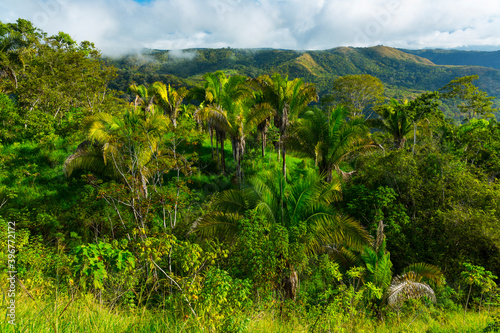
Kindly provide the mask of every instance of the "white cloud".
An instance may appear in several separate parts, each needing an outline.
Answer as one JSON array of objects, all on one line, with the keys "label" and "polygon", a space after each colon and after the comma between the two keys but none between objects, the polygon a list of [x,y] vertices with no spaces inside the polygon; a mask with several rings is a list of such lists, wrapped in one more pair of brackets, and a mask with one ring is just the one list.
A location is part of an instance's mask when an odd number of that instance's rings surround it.
[{"label": "white cloud", "polygon": [[325,49],[343,45],[366,46],[381,44],[398,47],[420,48],[427,47],[457,47],[471,45],[489,45],[500,46],[500,2],[495,0],[269,0],[153,0],[144,4],[129,0],[3,0],[0,4],[0,21],[13,22],[19,17],[28,19],[51,35],[63,30],[79,41],[90,40],[106,54],[118,54],[132,49],[151,48],[177,49],[211,47],[227,47],[250,48],[267,47],[297,49]]}]

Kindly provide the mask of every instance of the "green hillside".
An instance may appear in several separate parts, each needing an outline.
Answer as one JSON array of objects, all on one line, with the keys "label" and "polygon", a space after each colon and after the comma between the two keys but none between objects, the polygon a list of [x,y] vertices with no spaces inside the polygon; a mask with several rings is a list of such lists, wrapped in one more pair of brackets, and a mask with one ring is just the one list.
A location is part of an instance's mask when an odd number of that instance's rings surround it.
[{"label": "green hillside", "polygon": [[317,85],[320,95],[329,93],[334,79],[338,76],[350,74],[370,74],[382,80],[392,97],[404,97],[416,92],[438,89],[456,77],[478,74],[480,78],[476,84],[493,96],[500,96],[500,70],[485,67],[467,66],[437,65],[427,58],[385,46],[377,46],[368,48],[343,47],[320,51],[302,51],[267,49],[193,49],[176,52],[156,50],[148,50],[140,55],[131,55],[116,59],[107,59],[108,63],[115,65],[119,70],[119,77],[113,84],[113,88],[125,91],[130,81],[134,81],[138,84],[149,83],[159,80],[180,85],[191,85],[199,81],[204,73],[222,70],[229,74],[240,74],[252,77],[275,72],[288,75],[292,78],[301,77]]},{"label": "green hillside", "polygon": [[500,51],[468,51],[454,50],[432,49],[428,49],[424,50],[401,50],[401,51],[419,56],[428,59],[436,64],[443,65],[457,65],[480,66],[489,67],[497,69],[500,69]]}]

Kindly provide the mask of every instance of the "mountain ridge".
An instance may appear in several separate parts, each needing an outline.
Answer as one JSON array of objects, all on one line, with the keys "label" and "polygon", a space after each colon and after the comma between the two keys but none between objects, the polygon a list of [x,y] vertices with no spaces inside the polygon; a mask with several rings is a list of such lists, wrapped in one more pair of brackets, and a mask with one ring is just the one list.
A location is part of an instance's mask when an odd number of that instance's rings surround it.
[{"label": "mountain ridge", "polygon": [[314,50],[242,49],[223,48],[219,49],[189,49],[180,51],[150,50],[140,55],[130,55],[115,59],[106,58],[106,61],[117,66],[119,77],[114,87],[124,91],[132,81],[138,84],[149,84],[155,81],[168,81],[175,85],[193,85],[200,82],[204,73],[222,70],[230,75],[239,74],[251,77],[278,72],[291,78],[300,77],[307,82],[315,83],[321,96],[330,93],[334,79],[340,76],[354,74],[369,74],[379,78],[384,84],[392,97],[403,98],[425,91],[438,89],[457,77],[477,74],[481,78],[476,82],[479,87],[490,95],[500,97],[500,70],[492,67],[435,63],[432,53],[406,51],[381,45],[366,48],[350,47],[339,47],[326,50]]}]

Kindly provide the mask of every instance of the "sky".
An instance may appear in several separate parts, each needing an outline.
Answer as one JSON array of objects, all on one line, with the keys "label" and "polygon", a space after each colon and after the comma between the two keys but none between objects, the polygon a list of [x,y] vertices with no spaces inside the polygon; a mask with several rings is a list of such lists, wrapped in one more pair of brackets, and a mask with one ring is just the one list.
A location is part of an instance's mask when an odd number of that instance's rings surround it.
[{"label": "sky", "polygon": [[28,19],[50,35],[63,31],[78,41],[89,40],[107,55],[118,55],[145,48],[176,50],[191,48],[273,48],[303,50],[320,50],[343,46],[364,47],[378,45],[412,49],[433,48],[447,48],[500,49],[500,0],[494,0],[0,0],[0,22],[13,22],[20,18]]}]

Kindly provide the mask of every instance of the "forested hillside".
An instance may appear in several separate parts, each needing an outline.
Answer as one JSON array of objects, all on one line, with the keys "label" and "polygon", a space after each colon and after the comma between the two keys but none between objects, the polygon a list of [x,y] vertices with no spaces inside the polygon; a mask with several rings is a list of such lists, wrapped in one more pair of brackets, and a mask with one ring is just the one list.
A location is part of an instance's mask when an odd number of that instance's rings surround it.
[{"label": "forested hillside", "polygon": [[416,55],[428,59],[436,64],[445,65],[455,65],[478,66],[489,67],[497,69],[500,69],[500,51],[466,51],[452,50],[430,49],[424,50],[401,50],[404,52]]},{"label": "forested hillside", "polygon": [[261,49],[194,49],[174,52],[154,50],[146,50],[140,55],[132,55],[117,59],[108,59],[109,63],[118,67],[118,79],[113,83],[113,87],[119,90],[126,90],[129,80],[142,84],[166,79],[164,75],[178,77],[189,83],[199,81],[206,72],[222,70],[229,74],[239,74],[251,77],[276,72],[295,78],[300,77],[316,85],[321,96],[330,93],[333,80],[338,76],[354,74],[368,74],[378,77],[394,95],[388,97],[407,97],[419,92],[438,89],[456,77],[471,75],[479,75],[478,86],[493,96],[500,96],[500,71],[489,67],[494,67],[494,61],[482,62],[485,67],[469,66],[445,66],[456,64],[452,62],[441,62],[437,65],[430,60],[392,48],[381,46],[367,48],[342,47],[323,51],[304,51]]},{"label": "forested hillside", "polygon": [[77,43],[65,32],[50,36],[21,18],[15,23],[0,23],[0,240],[2,303],[7,315],[0,323],[1,332],[458,332],[496,332],[500,327],[498,278],[500,271],[500,123],[495,119],[498,70],[481,67],[436,66],[429,60],[386,47],[337,49],[316,51],[205,49],[180,52],[155,51],[116,59],[104,59],[91,42]]}]

